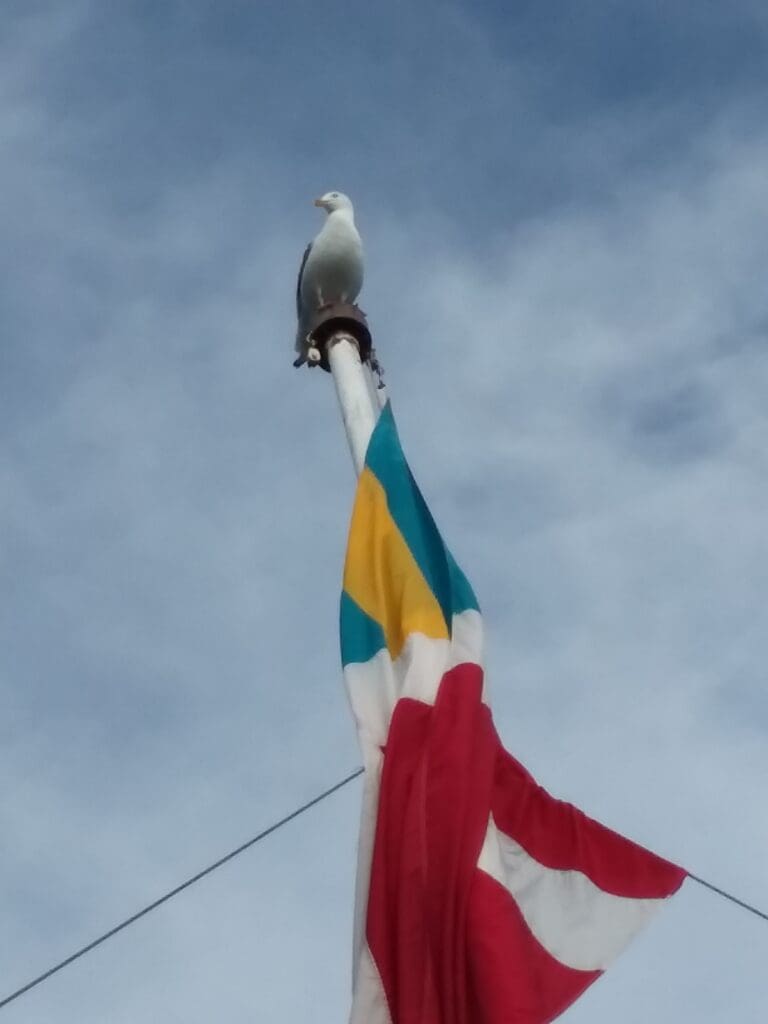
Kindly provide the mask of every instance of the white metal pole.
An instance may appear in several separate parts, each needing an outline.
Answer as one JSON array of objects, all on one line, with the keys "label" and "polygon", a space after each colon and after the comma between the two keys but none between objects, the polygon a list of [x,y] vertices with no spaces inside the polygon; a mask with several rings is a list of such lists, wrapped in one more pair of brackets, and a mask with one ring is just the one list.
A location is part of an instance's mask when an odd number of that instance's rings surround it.
[{"label": "white metal pole", "polygon": [[333,378],[356,474],[360,474],[364,465],[368,444],[379,415],[380,409],[371,392],[366,375],[366,370],[361,361],[357,343],[352,336],[343,331],[331,336],[327,344],[328,361]]}]

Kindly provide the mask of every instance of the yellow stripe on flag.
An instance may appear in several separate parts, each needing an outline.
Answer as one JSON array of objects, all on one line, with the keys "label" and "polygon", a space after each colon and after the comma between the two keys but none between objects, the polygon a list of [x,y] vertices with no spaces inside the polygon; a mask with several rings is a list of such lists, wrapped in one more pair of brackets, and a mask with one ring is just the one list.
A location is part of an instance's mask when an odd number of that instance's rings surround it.
[{"label": "yellow stripe on flag", "polygon": [[391,657],[397,657],[410,633],[419,632],[431,638],[448,638],[449,634],[441,609],[388,509],[385,491],[375,475],[366,466],[359,479],[349,535],[344,577],[344,589],[363,611],[382,626]]}]

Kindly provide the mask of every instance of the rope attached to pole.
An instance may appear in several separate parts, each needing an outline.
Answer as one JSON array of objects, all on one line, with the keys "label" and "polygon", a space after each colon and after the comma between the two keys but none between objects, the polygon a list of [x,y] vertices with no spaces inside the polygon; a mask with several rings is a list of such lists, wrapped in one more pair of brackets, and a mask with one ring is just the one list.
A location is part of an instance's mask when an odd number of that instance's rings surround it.
[{"label": "rope attached to pole", "polygon": [[[361,766],[336,783],[250,839],[170,890],[16,990],[0,1001],[0,1009],[32,989],[156,909],[308,810],[327,798],[364,773]],[[689,873],[688,878],[741,908],[768,922],[768,913],[701,878]]]},{"label": "rope attached to pole", "polygon": [[362,774],[365,769],[361,767],[295,810],[158,898],[39,975],[0,1001],[0,1009],[4,1007],[134,923],[217,869],[236,857],[289,822],[325,799]]}]

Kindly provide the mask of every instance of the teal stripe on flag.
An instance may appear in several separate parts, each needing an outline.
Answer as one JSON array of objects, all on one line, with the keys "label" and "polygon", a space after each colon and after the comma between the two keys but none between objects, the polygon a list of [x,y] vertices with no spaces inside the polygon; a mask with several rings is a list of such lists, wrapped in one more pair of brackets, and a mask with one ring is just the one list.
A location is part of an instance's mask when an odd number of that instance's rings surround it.
[{"label": "teal stripe on flag", "polygon": [[367,662],[379,651],[386,648],[386,640],[381,626],[365,612],[358,605],[346,592],[342,591],[340,613],[340,629],[342,665]]},{"label": "teal stripe on flag", "polygon": [[479,605],[471,585],[449,550],[445,547],[445,551],[448,561],[451,583],[452,603],[454,615],[469,609],[479,611]]},{"label": "teal stripe on flag", "polygon": [[468,609],[480,610],[476,598],[468,581],[444,544],[430,512],[410,471],[401,446],[390,403],[386,404],[371,438],[366,457],[366,464],[384,487],[390,512],[438,602],[450,633],[452,616]]}]

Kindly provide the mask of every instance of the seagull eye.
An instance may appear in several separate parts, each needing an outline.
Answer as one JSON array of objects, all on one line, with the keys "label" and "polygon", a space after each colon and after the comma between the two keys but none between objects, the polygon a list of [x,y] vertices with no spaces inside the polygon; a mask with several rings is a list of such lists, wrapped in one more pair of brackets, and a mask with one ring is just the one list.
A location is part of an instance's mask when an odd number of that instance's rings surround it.
[{"label": "seagull eye", "polygon": [[334,192],[334,193],[331,194],[331,198],[335,199],[339,197],[339,194]]}]

